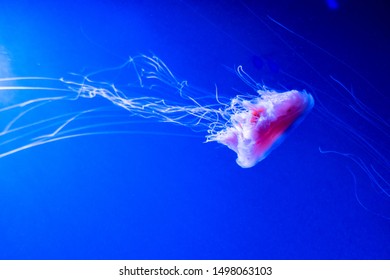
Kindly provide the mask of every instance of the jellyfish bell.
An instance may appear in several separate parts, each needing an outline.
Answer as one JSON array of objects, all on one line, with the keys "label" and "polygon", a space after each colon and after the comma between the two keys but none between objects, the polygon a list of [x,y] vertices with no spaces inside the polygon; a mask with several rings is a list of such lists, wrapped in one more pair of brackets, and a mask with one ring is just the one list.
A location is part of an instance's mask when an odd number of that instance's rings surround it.
[{"label": "jellyfish bell", "polygon": [[303,118],[312,108],[314,104],[314,100],[312,96],[304,91],[302,92],[294,90],[279,93],[274,91],[266,90],[258,90],[259,97],[255,97],[251,100],[243,100],[239,97],[233,98],[231,103],[234,108],[232,109],[235,113],[231,115],[228,126],[224,129],[208,136],[208,141],[215,141],[225,145],[237,153],[237,164],[244,168],[252,167],[257,163],[264,159],[283,139],[286,132],[298,124]]}]

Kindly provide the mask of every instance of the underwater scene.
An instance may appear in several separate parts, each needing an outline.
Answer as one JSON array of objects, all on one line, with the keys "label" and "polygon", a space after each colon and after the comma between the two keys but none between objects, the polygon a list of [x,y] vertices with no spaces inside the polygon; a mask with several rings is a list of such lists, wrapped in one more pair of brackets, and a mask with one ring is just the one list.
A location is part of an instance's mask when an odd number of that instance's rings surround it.
[{"label": "underwater scene", "polygon": [[388,76],[390,33],[385,1],[315,0],[256,1],[252,0],[206,1],[179,0],[151,1],[98,0],[92,1],[0,1],[0,259],[163,259],[239,259],[390,259],[390,145]]}]

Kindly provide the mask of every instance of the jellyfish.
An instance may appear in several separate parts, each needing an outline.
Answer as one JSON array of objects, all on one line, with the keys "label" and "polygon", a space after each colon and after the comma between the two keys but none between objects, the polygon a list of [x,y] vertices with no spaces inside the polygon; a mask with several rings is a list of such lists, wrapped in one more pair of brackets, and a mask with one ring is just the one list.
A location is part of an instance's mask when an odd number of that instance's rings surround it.
[{"label": "jellyfish", "polygon": [[[105,126],[107,121],[92,124],[87,121],[98,117],[102,119],[109,110],[106,106],[93,107],[83,110],[70,110],[69,112],[55,113],[59,102],[67,101],[80,102],[98,98],[108,101],[110,106],[122,109],[129,113],[129,118],[142,118],[183,125],[206,132],[206,143],[215,142],[225,145],[237,154],[237,164],[244,168],[252,167],[267,156],[283,139],[286,134],[304,118],[314,105],[314,98],[305,91],[290,90],[283,92],[277,92],[257,83],[239,66],[236,70],[238,77],[253,89],[254,93],[236,96],[231,99],[219,96],[217,91],[213,102],[211,98],[204,100],[193,97],[187,82],[178,80],[164,62],[156,56],[139,55],[131,58],[121,66],[96,72],[85,76],[74,75],[73,79],[36,77],[2,78],[0,91],[19,91],[18,95],[3,103],[0,112],[4,123],[0,135],[1,158],[32,147],[60,140],[97,133],[90,130],[94,127]],[[131,68],[138,83],[129,84],[123,89],[112,83],[96,80],[99,74],[118,71]],[[33,92],[39,92],[35,98]]]}]

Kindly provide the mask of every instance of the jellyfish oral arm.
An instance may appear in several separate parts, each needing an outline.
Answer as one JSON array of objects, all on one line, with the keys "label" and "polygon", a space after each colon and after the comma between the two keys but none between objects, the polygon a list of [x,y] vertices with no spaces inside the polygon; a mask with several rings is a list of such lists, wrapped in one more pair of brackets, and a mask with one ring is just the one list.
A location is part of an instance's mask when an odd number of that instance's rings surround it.
[{"label": "jellyfish oral arm", "polygon": [[234,105],[233,112],[226,128],[217,132],[212,132],[208,137],[207,141],[216,141],[228,147],[237,153],[237,164],[244,168],[249,168],[265,158],[282,140],[287,131],[296,126],[311,109],[314,104],[314,100],[310,94],[294,90],[280,93],[274,91],[258,90],[260,96],[256,97],[251,100],[244,100],[238,96],[231,101]]}]

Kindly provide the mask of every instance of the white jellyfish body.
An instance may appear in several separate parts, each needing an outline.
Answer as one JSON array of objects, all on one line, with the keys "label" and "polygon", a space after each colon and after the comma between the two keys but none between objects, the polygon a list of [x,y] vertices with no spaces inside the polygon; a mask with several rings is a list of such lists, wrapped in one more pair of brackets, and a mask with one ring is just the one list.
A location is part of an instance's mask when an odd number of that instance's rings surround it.
[{"label": "white jellyfish body", "polygon": [[[216,96],[213,103],[208,99],[201,101],[192,96],[186,81],[179,81],[159,58],[142,55],[132,58],[118,69],[129,67],[135,70],[138,84],[122,90],[114,84],[95,80],[96,74],[83,77],[80,83],[70,79],[56,79],[31,77],[2,79],[1,92],[9,90],[41,92],[38,97],[16,98],[14,102],[0,108],[0,114],[7,115],[9,121],[4,124],[0,136],[0,158],[42,144],[79,136],[96,134],[89,129],[101,125],[87,123],[105,110],[101,108],[89,108],[81,111],[77,110],[50,116],[43,108],[52,107],[58,102],[70,101],[74,102],[102,97],[113,105],[129,112],[131,117],[151,118],[159,121],[179,124],[207,132],[206,143],[215,141],[228,147],[237,153],[237,163],[242,167],[249,168],[266,157],[269,153],[283,138],[284,133],[300,121],[313,107],[314,101],[310,94],[293,90],[279,93],[259,87],[239,66],[236,72],[243,81],[254,88],[256,95],[237,96],[231,99],[224,98],[225,102],[220,102],[220,97]],[[9,80],[23,85],[6,85]],[[163,96],[157,96],[157,91],[162,92]],[[84,125],[73,125],[78,122]]]}]

